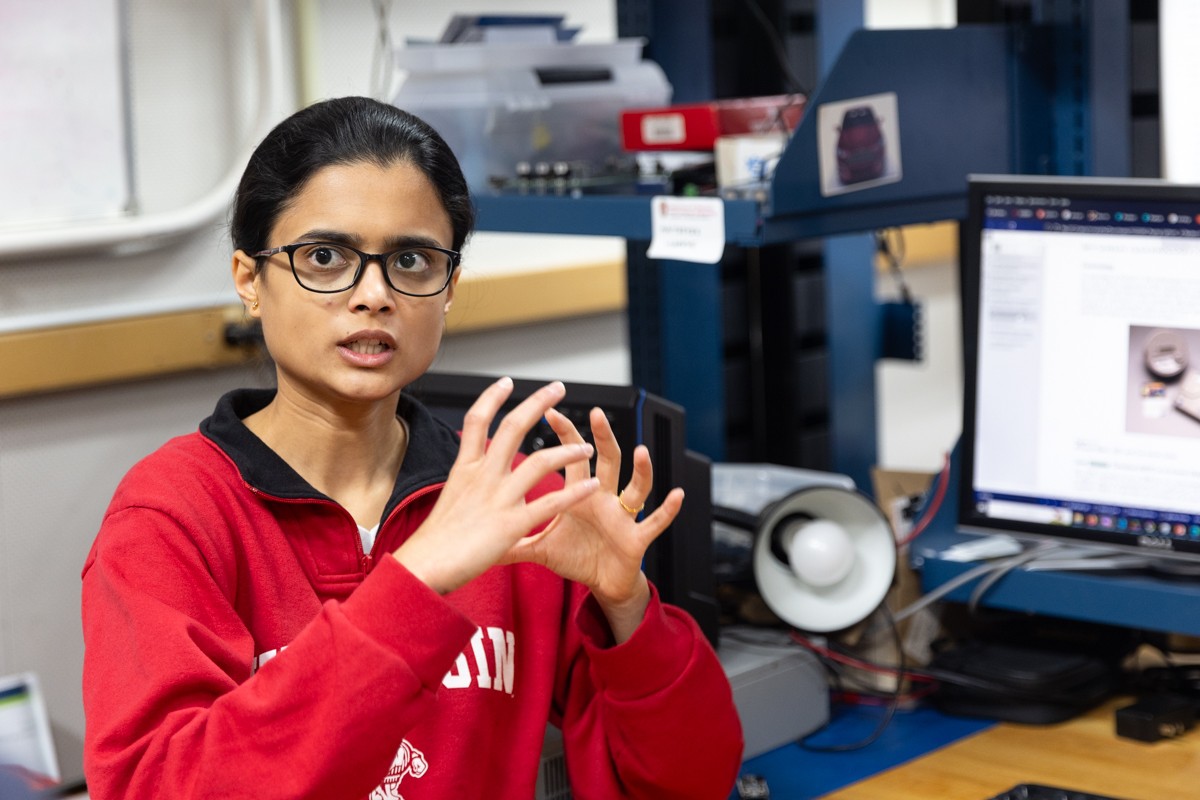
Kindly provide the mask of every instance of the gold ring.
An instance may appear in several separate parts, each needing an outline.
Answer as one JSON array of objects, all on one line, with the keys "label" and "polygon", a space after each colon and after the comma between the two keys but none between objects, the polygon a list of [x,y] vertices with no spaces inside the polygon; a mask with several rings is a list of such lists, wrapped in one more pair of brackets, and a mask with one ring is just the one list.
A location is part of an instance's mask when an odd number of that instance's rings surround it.
[{"label": "gold ring", "polygon": [[631,507],[625,503],[621,494],[617,494],[617,498],[618,502],[623,509],[628,513],[635,515],[639,514],[644,508],[645,504],[644,502],[636,508]]}]

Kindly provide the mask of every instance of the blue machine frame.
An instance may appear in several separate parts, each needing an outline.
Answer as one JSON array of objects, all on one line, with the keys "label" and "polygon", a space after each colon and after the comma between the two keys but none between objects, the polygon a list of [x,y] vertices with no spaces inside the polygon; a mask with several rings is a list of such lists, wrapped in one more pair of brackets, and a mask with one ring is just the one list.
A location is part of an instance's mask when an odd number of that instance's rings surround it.
[{"label": "blue machine frame", "polygon": [[[1108,14],[1118,0],[1080,1],[1053,5],[1054,15],[1024,26],[984,25],[932,30],[854,30],[808,102],[808,108],[784,153],[762,200],[732,200],[725,203],[726,240],[733,245],[752,247],[816,237],[827,238],[825,272],[830,365],[832,468],[867,488],[876,458],[875,364],[880,356],[881,311],[874,298],[873,251],[861,233],[895,226],[961,218],[965,210],[966,176],[971,173],[1129,174],[1128,72],[1098,53],[1129,48],[1127,16]],[[725,459],[720,266],[660,261],[653,277],[630,275],[630,335],[635,383],[685,407],[689,416],[689,446],[717,461]],[[903,176],[898,181],[843,194],[822,196],[819,183],[816,109],[823,104],[885,93],[896,95]],[[481,230],[618,235],[643,252],[652,232],[648,196],[482,196],[477,197]],[[845,3],[822,0],[817,17],[844,31]]]}]

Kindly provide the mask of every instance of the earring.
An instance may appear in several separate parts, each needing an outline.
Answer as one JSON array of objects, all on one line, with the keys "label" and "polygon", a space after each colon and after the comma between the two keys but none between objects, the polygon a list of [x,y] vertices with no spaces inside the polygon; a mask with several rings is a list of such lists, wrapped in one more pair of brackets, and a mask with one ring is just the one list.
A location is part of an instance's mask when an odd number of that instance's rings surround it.
[{"label": "earring", "polygon": [[251,304],[250,309],[252,311],[257,311],[259,307],[259,302],[257,299]]}]

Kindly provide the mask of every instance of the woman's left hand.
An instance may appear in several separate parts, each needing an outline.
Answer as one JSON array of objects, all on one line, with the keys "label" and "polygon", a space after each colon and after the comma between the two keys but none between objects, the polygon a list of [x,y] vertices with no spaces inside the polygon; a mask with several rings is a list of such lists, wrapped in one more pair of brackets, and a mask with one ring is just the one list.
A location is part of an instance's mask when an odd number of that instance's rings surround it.
[{"label": "woman's left hand", "polygon": [[[674,488],[658,507],[639,521],[638,516],[653,486],[653,469],[647,448],[640,444],[633,453],[633,473],[626,487],[618,487],[622,453],[603,410],[594,407],[589,416],[597,458],[595,475],[600,488],[559,514],[538,534],[525,538],[512,548],[506,561],[539,563],[560,576],[587,586],[603,610],[618,643],[628,638],[639,624],[649,601],[649,586],[640,566],[647,548],[672,523],[683,502],[683,490]],[[551,408],[545,418],[563,444],[584,443],[584,439],[568,418]],[[590,479],[590,463],[583,461],[565,467],[567,483]]]}]

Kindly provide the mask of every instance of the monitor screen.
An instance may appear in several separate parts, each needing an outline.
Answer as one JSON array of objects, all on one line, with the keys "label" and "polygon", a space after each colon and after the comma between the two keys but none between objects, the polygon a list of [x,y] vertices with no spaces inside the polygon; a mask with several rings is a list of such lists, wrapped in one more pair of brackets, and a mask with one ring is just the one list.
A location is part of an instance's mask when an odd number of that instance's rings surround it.
[{"label": "monitor screen", "polygon": [[1200,559],[1200,188],[1134,179],[997,176],[973,176],[969,182],[967,219],[961,233],[964,353],[964,410],[958,526],[967,531],[1039,534],[1154,554]]}]

